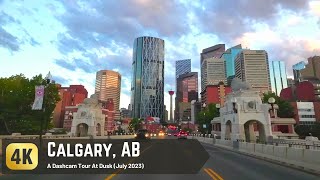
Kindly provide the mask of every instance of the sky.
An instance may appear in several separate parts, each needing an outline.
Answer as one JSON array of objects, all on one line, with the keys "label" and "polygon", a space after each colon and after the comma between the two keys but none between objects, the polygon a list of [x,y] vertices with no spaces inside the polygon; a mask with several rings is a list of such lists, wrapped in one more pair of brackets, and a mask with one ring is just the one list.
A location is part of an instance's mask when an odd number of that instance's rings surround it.
[{"label": "sky", "polygon": [[167,91],[175,88],[175,60],[192,59],[192,71],[200,72],[200,52],[205,48],[222,43],[228,48],[241,43],[244,48],[256,50],[267,50],[270,61],[275,60],[285,61],[288,76],[292,76],[292,65],[301,61],[306,61],[309,56],[320,55],[320,0],[256,0],[252,1],[246,0],[151,0],[96,0],[92,1],[62,0],[23,0],[0,0],[0,77],[9,77],[13,75],[22,73],[29,78],[39,74],[45,75],[50,71],[55,81],[65,86],[72,84],[83,84],[90,94],[94,94],[95,75],[97,71],[106,69],[117,71],[122,75],[122,82],[120,107],[127,108],[130,101],[132,50],[134,39],[141,36],[153,36],[165,40],[165,104],[169,111],[169,96]]}]

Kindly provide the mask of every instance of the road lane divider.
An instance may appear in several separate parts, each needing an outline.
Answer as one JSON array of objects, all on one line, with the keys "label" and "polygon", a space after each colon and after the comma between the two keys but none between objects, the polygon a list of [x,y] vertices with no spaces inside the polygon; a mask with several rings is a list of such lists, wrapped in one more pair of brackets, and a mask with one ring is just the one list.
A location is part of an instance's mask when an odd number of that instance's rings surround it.
[{"label": "road lane divider", "polygon": [[[123,170],[124,169],[120,169],[118,170],[112,174],[106,177],[105,180],[110,180],[118,174],[122,172]],[[141,154],[144,153],[144,152],[152,147],[152,145],[149,146],[142,151]],[[126,164],[132,163],[135,159],[136,158],[133,158],[129,160]]]},{"label": "road lane divider", "polygon": [[224,180],[221,176],[210,168],[205,168],[204,171],[214,180]]}]

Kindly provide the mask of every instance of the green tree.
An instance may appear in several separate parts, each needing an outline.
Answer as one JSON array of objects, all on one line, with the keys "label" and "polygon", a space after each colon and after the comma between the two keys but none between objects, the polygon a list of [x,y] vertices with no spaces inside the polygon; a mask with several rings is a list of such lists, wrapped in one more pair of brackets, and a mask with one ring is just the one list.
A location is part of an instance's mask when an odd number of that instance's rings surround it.
[{"label": "green tree", "polygon": [[141,124],[143,120],[144,119],[134,118],[133,118],[129,124],[129,128],[131,132],[135,132],[136,131],[140,128],[141,128]]},{"label": "green tree", "polygon": [[276,99],[275,104],[277,104],[279,108],[277,112],[278,117],[283,118],[293,118],[294,116],[294,109],[290,103],[290,102],[283,100],[278,96],[274,93],[272,92],[268,92],[263,94],[262,102],[264,103],[268,103],[269,98],[272,97]]},{"label": "green tree", "polygon": [[307,136],[310,136],[310,134],[313,136],[320,138],[320,122],[316,122],[316,123],[311,125],[307,125],[299,124],[295,126],[295,131],[299,136],[299,137],[303,139]]},{"label": "green tree", "polygon": [[51,126],[52,114],[56,104],[59,100],[58,90],[54,84],[49,84],[45,90],[45,94],[44,107],[46,107],[45,113],[42,111],[35,111],[31,110],[35,95],[35,86],[38,85],[44,84],[44,80],[41,75],[36,76],[31,79],[27,78],[22,74],[4,78],[0,78],[0,124],[1,122],[0,131],[1,134],[9,134],[14,132],[18,132],[26,134],[38,134],[40,127],[40,123],[44,118],[44,130]]},{"label": "green tree", "polygon": [[[211,121],[214,117],[218,117],[219,115],[218,109],[216,108],[216,104],[211,103],[204,109],[197,114],[197,123],[199,124],[199,128],[202,133],[203,131],[203,133],[208,131],[209,133],[211,130]],[[208,127],[204,129],[203,127],[204,124]]]}]

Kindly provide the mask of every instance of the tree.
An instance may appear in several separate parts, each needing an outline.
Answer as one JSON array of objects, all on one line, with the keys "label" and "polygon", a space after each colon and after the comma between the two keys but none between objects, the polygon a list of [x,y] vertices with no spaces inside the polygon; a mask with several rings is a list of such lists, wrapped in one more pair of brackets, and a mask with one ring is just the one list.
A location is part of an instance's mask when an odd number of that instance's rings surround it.
[{"label": "tree", "polygon": [[58,88],[53,84],[48,85],[45,91],[44,107],[46,107],[45,113],[42,111],[33,111],[31,108],[34,100],[35,94],[35,86],[38,85],[44,84],[44,80],[41,75],[36,76],[31,79],[27,78],[22,74],[4,78],[0,78],[0,124],[1,122],[0,131],[1,134],[9,134],[13,132],[18,132],[26,134],[38,134],[40,127],[40,123],[44,118],[44,129],[47,129],[47,127],[51,126],[52,114],[56,104],[60,99],[58,93]]},{"label": "tree", "polygon": [[290,103],[290,102],[283,100],[278,96],[274,93],[272,92],[268,92],[263,94],[262,102],[264,103],[268,103],[269,98],[272,97],[276,99],[275,104],[277,104],[279,108],[277,112],[278,117],[283,118],[293,118],[294,116],[294,109]]},{"label": "tree", "polygon": [[295,131],[299,136],[299,137],[303,139],[307,136],[310,136],[310,134],[313,136],[320,138],[320,122],[316,122],[315,124],[309,125],[299,124],[295,126]]},{"label": "tree", "polygon": [[143,119],[135,118],[133,118],[129,124],[129,128],[131,132],[135,131],[134,132],[138,130],[141,126],[141,121],[142,123]]},{"label": "tree", "polygon": [[[216,104],[210,103],[205,109],[201,111],[197,114],[197,123],[200,125],[199,128],[201,132],[211,131],[211,125],[210,127],[211,121],[214,117],[218,117],[219,115],[218,109],[216,108]],[[204,123],[207,127],[205,130],[203,127]]]}]

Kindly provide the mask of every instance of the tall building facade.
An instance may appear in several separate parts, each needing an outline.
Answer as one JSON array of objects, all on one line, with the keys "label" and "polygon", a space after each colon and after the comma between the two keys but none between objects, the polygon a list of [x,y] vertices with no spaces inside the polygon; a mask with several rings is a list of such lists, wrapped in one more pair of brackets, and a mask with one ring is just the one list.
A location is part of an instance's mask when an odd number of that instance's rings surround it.
[{"label": "tall building facade", "polygon": [[59,84],[57,84],[58,89],[60,98],[60,100],[56,105],[55,110],[54,108],[53,119],[54,127],[58,128],[62,128],[63,127],[64,119],[66,112],[66,107],[71,106],[76,106],[81,103],[82,103],[84,99],[88,97],[88,93],[87,91],[83,85],[71,85],[68,87],[63,87]]},{"label": "tall building facade", "polygon": [[286,67],[284,62],[282,61],[272,61],[270,62],[269,63],[270,79],[272,91],[276,93],[279,96],[282,89],[287,88],[288,86],[287,80]]},{"label": "tall building facade", "polygon": [[107,100],[112,98],[113,100],[115,110],[119,110],[120,99],[121,83],[121,75],[117,72],[109,70],[101,70],[96,73],[96,80],[95,89],[95,93],[100,101],[106,102]]},{"label": "tall building facade", "polygon": [[191,59],[187,59],[183,60],[177,60],[176,63],[176,78],[177,78],[181,75],[186,73],[190,73],[191,71]]},{"label": "tall building facade", "polygon": [[223,54],[225,51],[225,44],[218,44],[213,46],[202,50],[202,53],[200,55],[200,60],[201,78],[201,91],[203,91],[204,90],[206,85],[203,81],[203,75],[207,74],[206,69],[207,71],[207,67],[203,67],[201,66],[206,66],[208,64],[203,62],[207,59],[214,58],[221,58]]},{"label": "tall building facade", "polygon": [[140,37],[135,39],[133,49],[133,61],[132,66],[133,72],[131,90],[131,97],[132,113],[133,117],[140,118],[145,118],[149,116],[154,117],[159,117],[162,122],[164,119],[164,44],[164,40],[158,38],[152,37]]},{"label": "tall building facade", "polygon": [[221,58],[222,55],[225,51],[225,44],[217,44],[217,45],[204,49],[203,49],[201,54],[200,55],[200,65],[201,65],[204,59],[213,58],[211,57]]},{"label": "tall building facade", "polygon": [[292,67],[293,71],[294,79],[296,82],[300,82],[302,81],[301,79],[301,75],[300,71],[305,68],[306,63],[304,61],[300,61],[299,63],[293,65]]},{"label": "tall building facade", "polygon": [[239,44],[235,46],[228,49],[224,52],[222,56],[226,63],[226,76],[227,78],[231,78],[234,77],[235,73],[235,59],[238,54],[243,50],[241,44]]},{"label": "tall building facade", "polygon": [[178,120],[187,120],[187,116],[188,117],[192,116],[187,113],[191,113],[191,101],[194,100],[198,100],[198,73],[196,72],[192,72],[186,74],[180,75],[178,79],[177,80],[177,87],[176,98],[175,102],[176,114],[175,119]]},{"label": "tall building facade", "polygon": [[306,64],[305,68],[300,70],[300,73],[304,81],[305,80],[312,79],[316,78],[320,80],[320,56],[313,56],[308,58],[308,64]]},{"label": "tall building facade", "polygon": [[268,59],[268,55],[266,51],[264,50],[243,50],[242,52],[237,55],[235,65],[235,77],[247,82],[252,86],[253,90],[260,92],[260,94],[267,92],[271,90],[270,79],[269,70]]},{"label": "tall building facade", "polygon": [[203,60],[205,61],[202,61],[201,70],[201,92],[204,91],[207,85],[216,85],[220,83],[218,82],[222,82],[226,84],[227,81],[226,76],[226,68],[225,60],[221,58],[220,58],[212,57],[214,58],[208,58]]},{"label": "tall building facade", "polygon": [[220,104],[221,107],[223,107],[226,99],[227,94],[231,93],[232,90],[230,86],[225,86],[225,84],[224,83],[220,83],[217,85],[210,85],[206,86],[206,89],[202,92],[201,93],[201,103],[203,104],[207,104],[207,105],[212,103],[216,104]]}]

